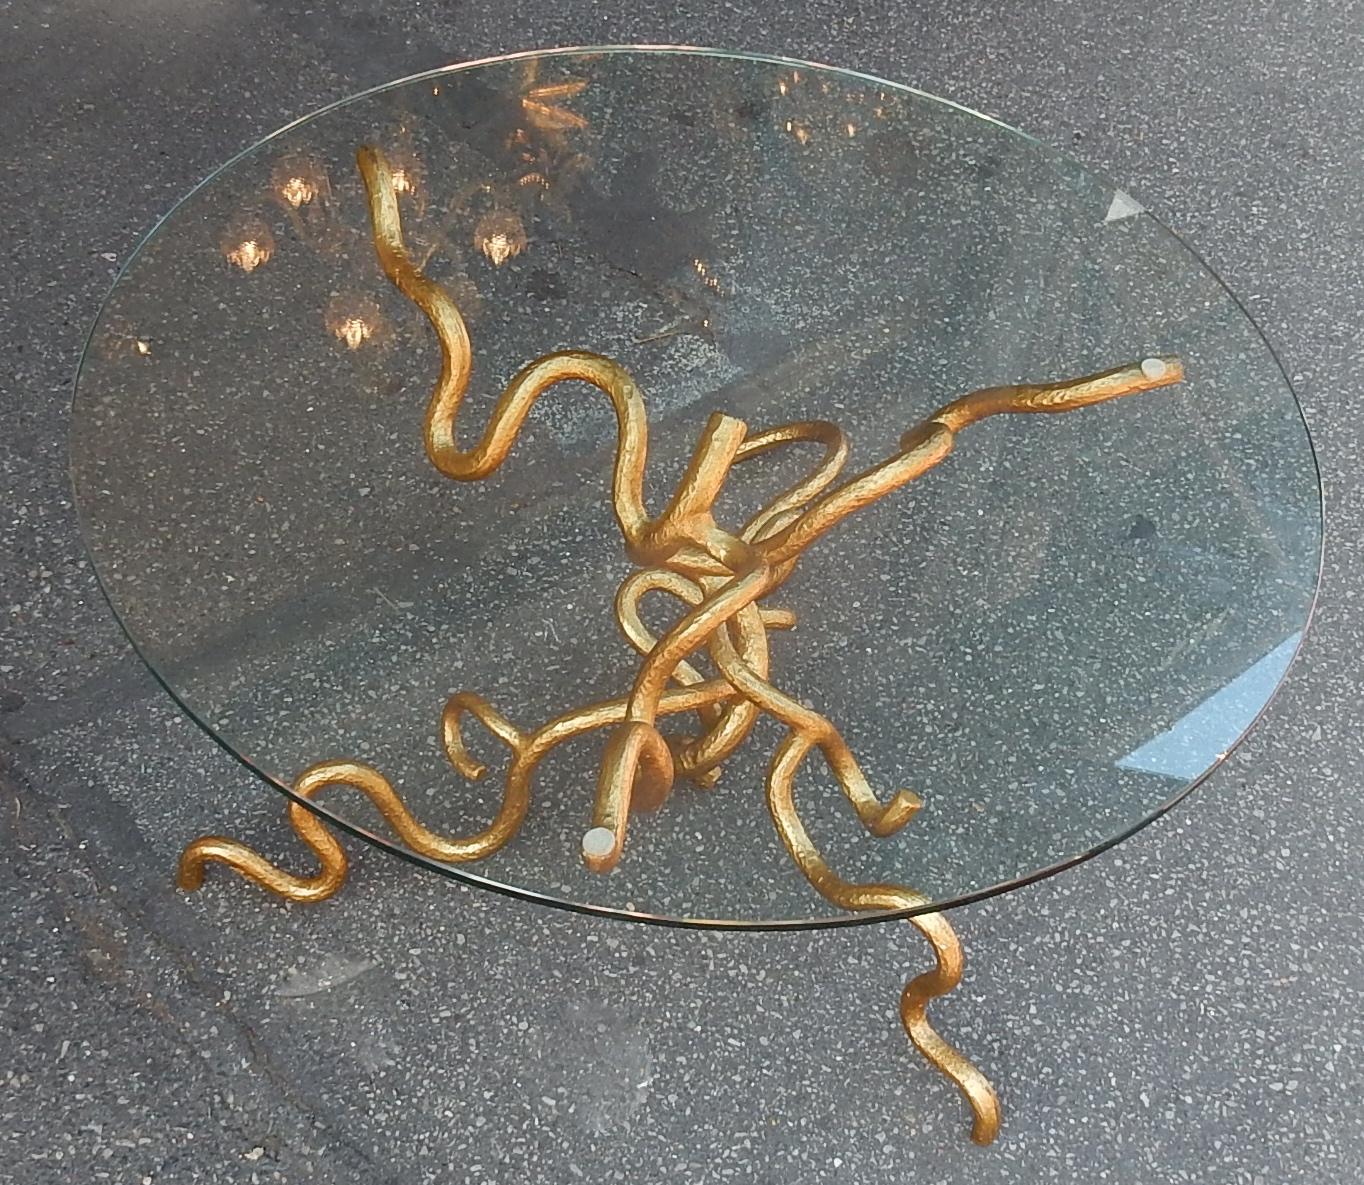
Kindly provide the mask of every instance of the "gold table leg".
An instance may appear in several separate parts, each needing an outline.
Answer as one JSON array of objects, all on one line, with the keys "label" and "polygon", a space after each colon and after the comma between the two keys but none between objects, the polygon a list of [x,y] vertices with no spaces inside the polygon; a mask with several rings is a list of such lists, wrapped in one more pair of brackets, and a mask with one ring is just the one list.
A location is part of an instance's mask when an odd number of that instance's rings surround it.
[{"label": "gold table leg", "polygon": [[980,1070],[939,1035],[928,1022],[926,1012],[928,1002],[949,992],[960,983],[964,960],[960,942],[954,930],[942,913],[916,915],[909,920],[932,945],[937,959],[937,967],[906,982],[900,1001],[900,1018],[909,1038],[923,1056],[958,1086],[973,1112],[972,1140],[979,1145],[989,1145],[997,1137],[1000,1123],[1000,1108],[995,1090]]}]

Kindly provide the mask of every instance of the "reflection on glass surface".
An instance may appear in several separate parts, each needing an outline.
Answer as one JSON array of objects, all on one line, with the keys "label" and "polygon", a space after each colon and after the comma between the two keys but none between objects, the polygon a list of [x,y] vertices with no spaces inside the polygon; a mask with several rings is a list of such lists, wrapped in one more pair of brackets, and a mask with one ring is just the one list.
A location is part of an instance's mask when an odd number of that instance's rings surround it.
[{"label": "reflection on glass surface", "polygon": [[273,170],[272,183],[275,196],[288,209],[297,210],[316,201],[325,202],[330,201],[330,181],[325,167],[317,158],[305,153],[298,153],[280,160]]},{"label": "reflection on glass surface", "polygon": [[588,119],[565,106],[565,101],[581,93],[590,83],[585,79],[571,79],[559,82],[539,83],[539,61],[533,59],[527,72],[526,86],[521,99],[521,107],[529,126],[544,132],[556,132],[585,129],[588,125]]},{"label": "reflection on glass surface", "polygon": [[377,344],[385,339],[387,326],[378,304],[371,298],[358,292],[341,293],[331,300],[327,307],[325,321],[328,330],[350,350],[356,350],[368,343]]},{"label": "reflection on glass surface", "polygon": [[1214,693],[1167,729],[1118,761],[1118,767],[1151,772],[1185,780],[1196,778],[1226,754],[1251,724],[1282,679],[1302,638],[1301,632],[1296,632]]},{"label": "reflection on glass surface", "polygon": [[123,318],[113,316],[103,319],[100,331],[91,338],[91,349],[97,350],[103,360],[113,362],[124,356],[150,358],[153,352],[151,340]]},{"label": "reflection on glass surface", "polygon": [[508,210],[493,210],[482,216],[474,229],[473,242],[495,267],[499,267],[525,250],[529,243],[524,224],[515,212]]},{"label": "reflection on glass surface", "polygon": [[276,244],[273,231],[259,215],[246,214],[238,217],[224,229],[220,242],[223,255],[229,263],[249,274],[269,262],[274,252]]},{"label": "reflection on glass surface", "polygon": [[[513,455],[492,482],[461,487],[435,474],[421,449],[421,418],[440,361],[425,322],[384,280],[367,236],[354,150],[370,140],[413,162],[402,210],[414,254],[478,322],[467,432],[485,422],[492,397],[527,358],[571,346],[619,357],[643,387],[657,433],[654,498],[671,489],[702,424],[718,409],[760,426],[825,417],[848,429],[858,470],[934,406],[978,386],[1077,375],[1135,358],[1174,353],[1186,360],[1185,386],[1082,416],[990,422],[926,480],[830,537],[783,593],[800,624],[771,643],[784,687],[831,715],[879,788],[913,787],[926,806],[897,837],[871,838],[850,822],[835,788],[812,776],[797,788],[812,833],[845,875],[914,884],[947,904],[1083,856],[1145,822],[1215,763],[1276,687],[1314,595],[1321,525],[1314,463],[1294,398],[1260,336],[1212,275],[1135,202],[1112,218],[1120,192],[1011,130],[888,83],[789,63],[691,53],[597,52],[510,60],[423,77],[327,110],[238,159],[178,207],[130,263],[101,316],[79,380],[72,453],[80,512],[101,579],[140,650],[199,720],[260,770],[283,783],[317,759],[351,755],[382,767],[429,826],[456,835],[487,823],[502,770],[469,784],[446,767],[436,737],[438,707],[455,688],[481,690],[529,721],[616,691],[632,666],[605,606],[624,572],[606,496],[616,428],[609,409],[569,388],[537,406]],[[762,760],[734,760],[714,792],[679,789],[661,812],[633,826],[629,859],[607,878],[584,873],[576,859],[600,753],[585,741],[546,764],[524,832],[493,860],[458,873],[593,907],[755,923],[826,918],[828,908],[790,866],[765,817]],[[772,497],[782,473],[735,473],[732,518]],[[368,809],[339,793],[322,804],[360,827],[380,829]]]}]

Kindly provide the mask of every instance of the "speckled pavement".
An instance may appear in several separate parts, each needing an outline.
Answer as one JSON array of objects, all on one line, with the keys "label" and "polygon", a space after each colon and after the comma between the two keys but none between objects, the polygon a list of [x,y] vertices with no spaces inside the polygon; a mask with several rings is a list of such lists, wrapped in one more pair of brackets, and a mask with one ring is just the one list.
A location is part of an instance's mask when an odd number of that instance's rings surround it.
[{"label": "speckled pavement", "polygon": [[[885,4],[721,5],[334,3],[154,0],[0,0],[0,221],[10,252],[0,283],[0,532],[0,900],[10,920],[0,944],[0,1182],[384,1182],[761,1181],[1336,1183],[1364,1177],[1361,925],[1352,887],[1364,866],[1358,774],[1359,443],[1361,206],[1356,195],[1364,136],[1364,5]],[[359,851],[346,895],[314,910],[289,909],[223,877],[192,900],[171,890],[170,870],[185,839],[222,824],[276,856],[290,851],[277,800],[181,716],[131,653],[94,586],[76,535],[65,471],[67,404],[82,337],[117,266],[160,212],[213,166],[272,128],[324,102],[419,68],[527,46],[626,40],[711,43],[812,57],[893,77],[1002,117],[1115,178],[1188,237],[1241,297],[1275,342],[1304,400],[1327,480],[1329,552],[1314,635],[1266,721],[1220,772],[1175,814],[1080,870],[955,915],[969,952],[967,982],[937,1011],[943,1027],[1000,1085],[1007,1116],[996,1146],[972,1148],[956,1093],[908,1051],[893,1014],[899,985],[926,957],[909,926],[762,937],[666,931],[562,914],[454,886],[376,852]]]}]

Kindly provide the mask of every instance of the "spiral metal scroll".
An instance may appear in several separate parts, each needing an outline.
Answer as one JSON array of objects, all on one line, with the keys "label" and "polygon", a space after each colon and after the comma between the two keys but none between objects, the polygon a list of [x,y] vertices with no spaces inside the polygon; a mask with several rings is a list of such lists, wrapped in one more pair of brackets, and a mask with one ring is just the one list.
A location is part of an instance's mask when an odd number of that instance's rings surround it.
[{"label": "spiral metal scroll", "polygon": [[[565,713],[534,731],[522,731],[483,698],[466,691],[450,697],[441,717],[447,759],[471,781],[487,773],[466,748],[465,731],[471,717],[511,750],[500,807],[487,828],[471,836],[447,838],[422,827],[379,771],[352,761],[321,762],[299,776],[295,792],[309,798],[328,787],[349,786],[368,796],[411,850],[438,861],[461,862],[490,857],[517,833],[529,807],[535,771],[556,746],[592,731],[606,730],[607,738],[581,857],[592,871],[607,872],[621,859],[630,812],[661,808],[678,776],[709,788],[764,712],[788,729],[769,770],[766,793],[774,824],[797,865],[818,891],[843,909],[899,911],[924,907],[930,899],[902,886],[853,884],[835,876],[811,842],[793,803],[794,777],[808,755],[817,749],[865,829],[888,836],[906,824],[920,807],[919,796],[903,788],[882,802],[831,720],[780,690],[771,680],[768,630],[793,628],[795,614],[761,602],[784,585],[803,552],[846,518],[925,474],[948,456],[963,428],[997,414],[1064,412],[1181,381],[1180,359],[1160,356],[1075,380],[980,389],[946,405],[906,432],[889,458],[840,481],[850,446],[841,429],[825,421],[797,422],[753,433],[743,421],[718,412],[709,418],[675,493],[659,513],[650,516],[643,498],[649,428],[642,394],[627,370],[608,357],[577,350],[554,352],[529,362],[508,382],[476,444],[460,447],[456,420],[472,374],[472,350],[465,322],[448,292],[421,272],[405,245],[392,170],[379,149],[365,145],[358,154],[379,262],[391,282],[427,316],[441,347],[441,370],[426,411],[423,437],[428,458],[441,473],[460,482],[486,478],[506,460],[535,401],[558,383],[577,380],[599,389],[613,405],[618,429],[610,498],[627,554],[639,568],[622,583],[613,606],[620,628],[643,659],[629,693]],[[955,935],[941,914],[911,917],[937,953],[937,969],[909,981],[902,1000],[901,1017],[912,1042],[961,1088],[975,1114],[973,1138],[989,1143],[999,1126],[995,1094],[978,1070],[937,1035],[926,1019],[926,1003],[957,985],[963,960]],[[243,845],[219,836],[198,839],[182,855],[179,883],[189,890],[201,885],[206,862],[221,862],[281,896],[300,901],[320,901],[338,890],[346,874],[345,854],[317,817],[296,802],[290,806],[291,824],[322,865],[310,879],[283,872]],[[713,509],[733,466],[789,446],[818,447],[823,453],[812,469],[733,532],[717,525]],[[678,602],[681,616],[658,638],[645,626],[639,606],[652,593]],[[657,725],[662,717],[694,712],[696,734],[665,737]],[[720,677],[707,679],[688,660],[699,651],[707,652]]]}]

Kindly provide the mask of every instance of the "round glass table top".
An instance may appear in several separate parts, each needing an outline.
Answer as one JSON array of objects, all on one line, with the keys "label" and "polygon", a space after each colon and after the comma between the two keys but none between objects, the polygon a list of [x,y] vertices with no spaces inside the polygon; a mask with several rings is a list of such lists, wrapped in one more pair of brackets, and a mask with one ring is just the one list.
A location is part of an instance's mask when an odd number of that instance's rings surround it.
[{"label": "round glass table top", "polygon": [[[268,138],[223,167],[174,208],[127,263],[98,318],[79,372],[71,451],[79,513],[101,583],[141,654],[189,713],[243,761],[286,791],[314,762],[357,761],[383,774],[425,829],[448,838],[484,835],[519,777],[529,800],[497,848],[446,860],[408,848],[355,788],[328,786],[312,806],[347,827],[458,878],[553,904],[698,925],[801,926],[867,919],[822,898],[788,853],[767,801],[783,777],[812,848],[844,882],[905,885],[924,908],[959,904],[1039,877],[1100,851],[1163,812],[1223,759],[1270,699],[1300,642],[1316,591],[1321,545],[1320,487],[1308,434],[1286,377],[1247,314],[1194,253],[1131,198],[1025,134],[900,85],[806,63],[694,50],[613,48],[522,55],[416,76],[335,105]],[[515,431],[496,400],[531,359],[570,348],[607,356],[634,377],[648,417],[641,500],[655,532],[627,520],[613,401],[583,380],[546,388]],[[960,395],[1005,384],[1048,384],[1120,368],[1140,392],[1053,415],[1004,414],[908,432]],[[423,441],[432,389],[457,384],[422,306],[437,290],[464,315],[473,373],[450,438],[450,406],[435,416],[431,457]],[[654,760],[674,766],[671,791],[656,809],[612,814],[609,765],[642,744],[635,798],[662,797]],[[847,439],[850,457],[824,490],[776,503],[765,529],[740,530]],[[836,492],[855,475],[913,453],[923,471],[867,500]],[[503,428],[515,441],[488,473],[451,472]],[[686,634],[687,601],[730,605],[688,645],[651,642]],[[783,423],[833,423],[768,451],[738,444]],[[371,208],[400,216],[401,260],[377,253]],[[857,788],[919,811],[879,828]],[[725,458],[718,487],[690,461],[705,432]],[[545,723],[604,701],[603,718],[547,735]],[[460,694],[464,773],[441,713]],[[831,517],[794,559],[792,534],[817,511]],[[658,526],[699,505],[690,544]],[[629,643],[612,607],[624,581],[637,638]],[[482,701],[510,722],[501,741],[477,722]],[[625,836],[612,871],[589,867],[616,839]],[[384,169],[366,179],[356,165],[363,145]],[[724,758],[706,777],[705,744]],[[385,272],[410,271],[406,294]]]}]

